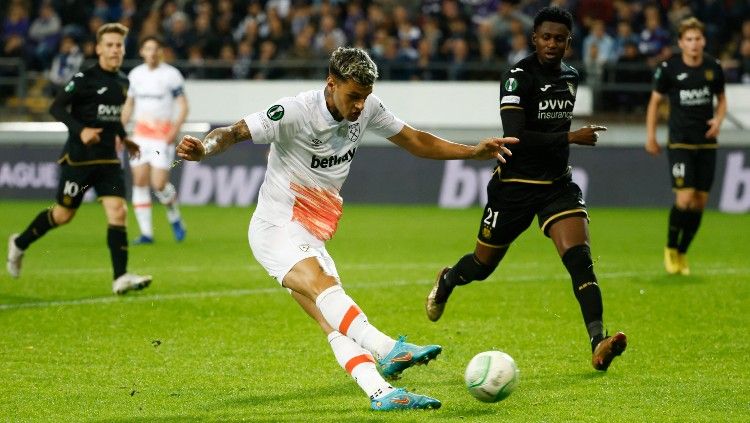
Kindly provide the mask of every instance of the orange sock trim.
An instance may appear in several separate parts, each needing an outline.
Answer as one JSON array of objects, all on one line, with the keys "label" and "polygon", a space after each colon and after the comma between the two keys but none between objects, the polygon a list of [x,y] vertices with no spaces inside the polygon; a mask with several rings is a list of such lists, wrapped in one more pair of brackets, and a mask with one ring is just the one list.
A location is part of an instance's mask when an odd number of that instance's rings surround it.
[{"label": "orange sock trim", "polygon": [[345,366],[345,370],[350,374],[351,374],[354,368],[360,364],[370,362],[374,363],[374,359],[368,354],[361,354],[363,355],[356,356],[352,358],[347,362]]},{"label": "orange sock trim", "polygon": [[354,319],[362,312],[356,305],[352,305],[347,311],[341,321],[339,328],[339,332],[347,336],[347,332]]}]

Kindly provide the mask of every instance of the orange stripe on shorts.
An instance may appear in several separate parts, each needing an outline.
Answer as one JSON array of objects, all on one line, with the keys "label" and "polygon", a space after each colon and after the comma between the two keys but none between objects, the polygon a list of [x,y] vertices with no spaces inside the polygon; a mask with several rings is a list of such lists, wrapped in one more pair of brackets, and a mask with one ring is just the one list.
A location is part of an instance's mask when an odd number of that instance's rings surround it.
[{"label": "orange stripe on shorts", "polygon": [[347,311],[344,316],[340,324],[339,328],[339,332],[346,335],[349,328],[353,321],[361,312],[361,311],[356,305],[352,305]]},{"label": "orange stripe on shorts", "polygon": [[346,363],[345,368],[346,371],[351,374],[354,368],[360,364],[370,362],[374,363],[374,359],[368,354],[361,354],[363,355],[356,356],[352,358]]}]

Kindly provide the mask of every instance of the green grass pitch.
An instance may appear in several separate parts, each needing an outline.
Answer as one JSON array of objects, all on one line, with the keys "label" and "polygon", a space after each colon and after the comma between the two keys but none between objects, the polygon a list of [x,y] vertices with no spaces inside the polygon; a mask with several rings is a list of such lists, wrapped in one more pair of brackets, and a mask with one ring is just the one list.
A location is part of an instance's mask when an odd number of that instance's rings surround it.
[{"label": "green grass pitch", "polygon": [[[422,304],[437,271],[472,250],[481,210],[442,210],[432,207],[346,206],[339,232],[328,245],[347,290],[376,326],[391,336],[406,334],[413,343],[441,343],[445,351],[435,362],[406,371],[397,385],[442,399],[442,409],[381,414],[369,411],[369,401],[336,362],[321,331],[253,259],[245,238],[251,210],[241,208],[183,207],[189,230],[187,241],[178,245],[172,239],[161,208],[154,208],[157,245],[131,247],[130,270],[154,274],[154,284],[147,290],[120,297],[111,295],[111,272],[105,238],[105,220],[99,205],[85,204],[72,224],[51,232],[28,251],[20,280],[0,276],[0,419],[7,421],[134,421],[238,420],[255,421],[403,421],[540,422],[621,421],[625,422],[750,421],[750,312],[750,218],[708,211],[689,255],[693,276],[666,276],[661,263],[668,210],[591,209],[592,250],[604,298],[606,327],[611,331],[623,330],[629,337],[629,348],[604,374],[592,370],[586,334],[569,280],[551,242],[533,225],[514,245],[499,269],[486,281],[458,288],[439,324],[427,321]],[[463,370],[474,353],[497,348],[514,357],[522,373],[518,390],[507,399],[495,404],[479,403],[463,387]],[[2,201],[0,205],[2,245],[10,233],[22,230],[46,203]],[[137,236],[131,213],[129,238]]]}]

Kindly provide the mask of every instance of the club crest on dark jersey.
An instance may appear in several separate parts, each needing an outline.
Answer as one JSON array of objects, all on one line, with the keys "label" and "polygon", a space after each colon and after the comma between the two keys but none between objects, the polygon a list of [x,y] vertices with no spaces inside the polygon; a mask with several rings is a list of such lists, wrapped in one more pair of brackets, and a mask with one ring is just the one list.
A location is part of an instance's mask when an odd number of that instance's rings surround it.
[{"label": "club crest on dark jersey", "polygon": [[576,88],[572,82],[567,82],[567,86],[570,93],[574,98],[576,95]]}]

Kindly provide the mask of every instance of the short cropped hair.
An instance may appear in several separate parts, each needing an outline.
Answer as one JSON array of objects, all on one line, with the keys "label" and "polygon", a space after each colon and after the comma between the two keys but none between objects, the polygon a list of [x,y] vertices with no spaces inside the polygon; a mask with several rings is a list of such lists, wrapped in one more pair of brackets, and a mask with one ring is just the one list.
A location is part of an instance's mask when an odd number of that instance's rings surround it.
[{"label": "short cropped hair", "polygon": [[705,25],[701,21],[694,17],[690,17],[685,19],[681,21],[678,30],[678,38],[682,38],[683,34],[689,30],[697,30],[701,32],[705,37]]},{"label": "short cropped hair", "polygon": [[572,31],[573,19],[571,13],[564,9],[554,6],[542,8],[535,16],[533,25],[534,31],[544,22],[553,22],[565,25],[569,31]]},{"label": "short cropped hair", "polygon": [[97,45],[101,40],[102,36],[107,33],[116,33],[122,35],[123,37],[127,37],[129,30],[127,27],[119,23],[108,23],[101,26],[97,31],[96,35],[96,39]]},{"label": "short cropped hair", "polygon": [[164,42],[162,38],[160,36],[156,35],[147,35],[141,40],[139,44],[139,48],[142,48],[146,43],[150,41],[154,41],[157,45],[158,47],[162,47],[164,46]]},{"label": "short cropped hair", "polygon": [[352,47],[338,47],[331,55],[329,63],[329,74],[338,79],[345,81],[352,80],[358,84],[365,86],[372,86],[378,77],[378,73],[377,66],[367,53],[363,49]]}]

